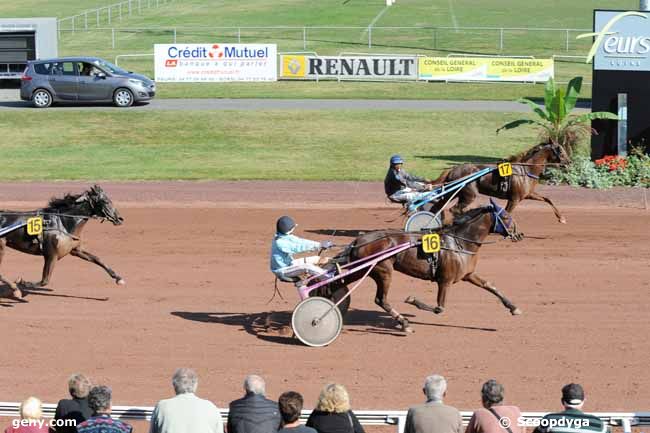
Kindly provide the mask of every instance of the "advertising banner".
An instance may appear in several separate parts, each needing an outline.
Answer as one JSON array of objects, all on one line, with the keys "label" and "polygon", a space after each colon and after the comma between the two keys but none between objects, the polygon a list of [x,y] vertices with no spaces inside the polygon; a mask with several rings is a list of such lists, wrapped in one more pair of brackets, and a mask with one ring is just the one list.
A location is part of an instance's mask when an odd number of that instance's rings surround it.
[{"label": "advertising banner", "polygon": [[578,38],[593,38],[594,42],[588,55],[587,63],[593,59],[594,70],[645,71],[650,71],[650,13],[638,11],[618,11],[596,10],[594,14],[594,32],[578,36]]},{"label": "advertising banner", "polygon": [[554,63],[552,59],[528,59],[477,57],[419,57],[419,80],[438,81],[498,81],[521,82],[544,82],[554,76]]},{"label": "advertising banner", "polygon": [[280,79],[304,79],[308,80],[325,79],[368,80],[417,80],[417,56],[321,56],[299,55],[281,55],[281,66]]},{"label": "advertising banner", "polygon": [[275,44],[156,44],[154,48],[155,66],[155,81],[160,82],[217,82],[240,81],[277,81],[277,48]]}]

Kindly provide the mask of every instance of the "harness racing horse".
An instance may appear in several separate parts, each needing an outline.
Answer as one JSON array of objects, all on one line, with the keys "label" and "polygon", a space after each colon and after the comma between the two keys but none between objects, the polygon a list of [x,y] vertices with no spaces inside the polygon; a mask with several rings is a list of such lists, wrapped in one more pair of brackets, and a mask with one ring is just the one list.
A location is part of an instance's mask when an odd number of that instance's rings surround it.
[{"label": "harness racing horse", "polygon": [[[472,209],[454,219],[453,223],[438,230],[441,240],[440,252],[427,256],[419,244],[422,236],[426,231],[420,233],[397,230],[386,230],[371,232],[360,236],[353,241],[340,256],[352,261],[368,257],[404,243],[411,242],[414,246],[379,263],[368,273],[377,285],[375,303],[391,315],[405,332],[413,332],[407,320],[388,302],[388,298],[393,272],[397,271],[418,279],[435,281],[438,285],[437,306],[432,307],[411,296],[404,301],[424,310],[439,314],[444,311],[447,293],[451,285],[461,281],[466,281],[484,289],[496,296],[512,315],[518,315],[522,312],[492,284],[475,273],[479,250],[484,241],[490,233],[497,233],[514,240],[520,240],[521,236],[516,230],[512,217],[492,200],[490,205]],[[341,285],[357,280],[363,276],[362,271],[345,278]],[[331,291],[336,292],[336,288],[332,286]]]},{"label": "harness racing horse", "polygon": [[[519,202],[526,199],[546,202],[551,206],[559,222],[566,224],[566,220],[550,199],[535,192],[540,177],[548,163],[566,164],[570,160],[562,146],[555,144],[540,144],[522,153],[509,158],[508,162],[512,163],[512,176],[502,177],[495,171],[466,186],[458,194],[458,201],[453,210],[457,213],[463,212],[476,198],[479,193],[489,196],[509,200],[506,207],[507,213],[512,213]],[[434,183],[447,183],[469,175],[490,166],[486,165],[477,165],[469,163],[456,166],[443,173]],[[433,207],[434,213],[446,204],[444,199]]]},{"label": "harness racing horse", "polygon": [[[81,239],[82,231],[89,219],[98,219],[111,221],[115,225],[123,224],[123,219],[113,205],[110,199],[100,186],[95,185],[83,193],[74,195],[68,193],[62,198],[54,198],[49,201],[47,207],[33,211],[21,212],[0,210],[0,227],[27,221],[31,217],[39,216],[43,217],[43,229],[41,235],[30,235],[25,227],[14,230],[5,236],[0,238],[0,265],[4,254],[5,246],[28,254],[44,256],[44,265],[41,281],[37,283],[21,282],[27,288],[45,287],[49,282],[56,262],[69,254],[93,263],[103,268],[117,284],[124,285],[125,281],[97,257],[81,248]],[[7,280],[0,273],[0,281],[8,285],[13,291],[13,296],[19,299],[23,296],[16,284]]]}]

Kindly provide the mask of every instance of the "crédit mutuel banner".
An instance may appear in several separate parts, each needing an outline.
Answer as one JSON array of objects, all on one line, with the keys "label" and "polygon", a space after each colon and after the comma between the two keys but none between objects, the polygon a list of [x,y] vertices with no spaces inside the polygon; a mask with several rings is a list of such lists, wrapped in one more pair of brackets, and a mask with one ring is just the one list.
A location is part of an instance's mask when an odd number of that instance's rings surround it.
[{"label": "cr\u00e9dit mutuel banner", "polygon": [[417,56],[321,56],[299,55],[281,55],[281,66],[280,79],[301,79],[305,80],[328,79],[364,80],[417,80]]},{"label": "cr\u00e9dit mutuel banner", "polygon": [[498,81],[521,82],[545,82],[550,78],[554,77],[554,63],[552,59],[531,59],[488,57],[419,57],[419,79],[430,81]]},{"label": "cr\u00e9dit mutuel banner", "polygon": [[588,54],[587,63],[593,60],[594,70],[646,71],[650,71],[650,12],[628,11],[594,10],[594,32],[581,35],[577,38],[593,38],[594,42]]},{"label": "cr\u00e9dit mutuel banner", "polygon": [[154,48],[155,66],[155,81],[160,82],[213,82],[236,81],[277,81],[277,48],[275,44],[155,44]]}]

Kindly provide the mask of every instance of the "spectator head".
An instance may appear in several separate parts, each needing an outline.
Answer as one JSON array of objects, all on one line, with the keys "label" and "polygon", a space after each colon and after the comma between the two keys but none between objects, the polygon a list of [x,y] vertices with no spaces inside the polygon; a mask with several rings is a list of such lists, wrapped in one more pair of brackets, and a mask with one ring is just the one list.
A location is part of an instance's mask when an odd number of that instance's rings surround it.
[{"label": "spectator head", "polygon": [[88,404],[91,410],[95,413],[110,413],[111,409],[111,403],[112,393],[111,389],[107,386],[100,385],[102,386],[94,386],[90,391],[88,395]]},{"label": "spectator head", "polygon": [[564,408],[580,409],[583,407],[585,398],[584,395],[584,391],[581,385],[572,383],[565,385],[562,389],[562,404],[566,407]]},{"label": "spectator head", "polygon": [[447,385],[446,381],[444,377],[440,375],[431,375],[426,378],[423,387],[423,391],[426,396],[428,401],[442,402],[443,398],[446,393]]},{"label": "spectator head", "polygon": [[494,379],[491,379],[483,384],[481,391],[482,400],[484,408],[489,408],[502,402],[504,398],[504,387]]},{"label": "spectator head", "polygon": [[195,371],[191,369],[187,368],[180,368],[175,371],[172,380],[172,382],[176,395],[187,393],[195,393],[198,385],[198,377]]},{"label": "spectator head", "polygon": [[40,420],[42,417],[42,402],[38,398],[34,397],[29,397],[21,403],[20,409],[20,413],[21,419],[32,420]]},{"label": "spectator head", "polygon": [[70,395],[74,398],[79,398],[77,399],[86,398],[88,395],[91,387],[91,383],[89,379],[85,376],[83,374],[75,373],[68,378],[68,387]]},{"label": "spectator head", "polygon": [[344,413],[350,411],[350,402],[349,395],[345,387],[340,384],[328,384],[322,389],[318,400],[316,409],[324,412],[335,413]]},{"label": "spectator head", "polygon": [[285,425],[293,423],[299,419],[304,403],[302,395],[293,391],[289,391],[284,393],[280,396],[278,401],[280,413],[282,417],[283,423]]},{"label": "spectator head", "polygon": [[263,378],[257,375],[248,375],[244,381],[244,389],[247,394],[251,394],[260,395],[264,396],[266,392],[265,387],[265,382]]}]

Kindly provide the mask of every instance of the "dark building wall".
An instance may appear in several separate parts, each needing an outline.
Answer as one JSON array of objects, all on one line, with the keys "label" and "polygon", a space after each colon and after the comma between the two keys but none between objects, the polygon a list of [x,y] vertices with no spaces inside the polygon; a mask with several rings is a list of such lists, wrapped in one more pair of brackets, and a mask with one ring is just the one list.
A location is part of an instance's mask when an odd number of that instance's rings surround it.
[{"label": "dark building wall", "polygon": [[[594,71],[592,93],[592,111],[609,111],[617,114],[618,108],[618,93],[627,93],[628,103],[628,141],[633,144],[650,143],[650,72],[628,71]],[[604,120],[592,121],[592,126],[599,134],[592,137],[592,159],[601,158],[605,155],[617,154],[617,122]]]}]

